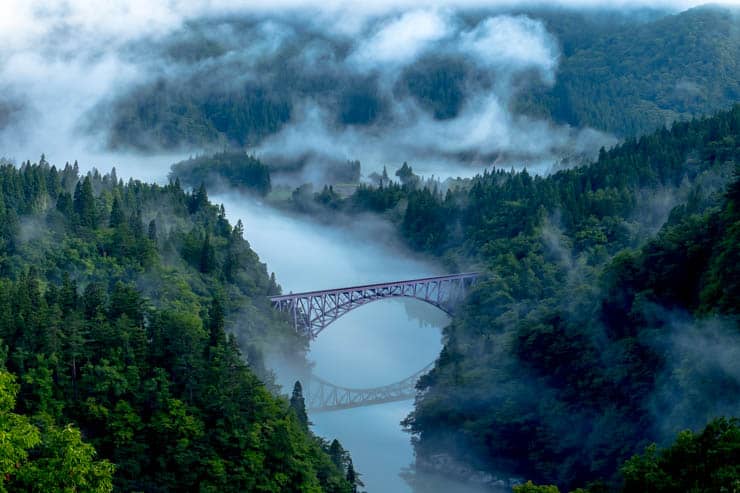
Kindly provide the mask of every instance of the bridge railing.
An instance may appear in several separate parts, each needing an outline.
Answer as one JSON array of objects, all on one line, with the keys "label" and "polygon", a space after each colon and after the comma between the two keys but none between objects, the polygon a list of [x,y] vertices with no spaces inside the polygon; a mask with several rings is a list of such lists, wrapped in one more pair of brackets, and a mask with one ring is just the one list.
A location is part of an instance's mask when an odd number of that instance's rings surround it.
[{"label": "bridge railing", "polygon": [[353,286],[323,290],[311,291],[274,296],[270,298],[271,301],[277,302],[299,298],[319,296],[330,294],[337,294],[352,291],[362,291],[370,289],[374,289],[426,283],[434,281],[439,281],[463,279],[472,279],[480,277],[480,273],[474,272],[469,273],[465,273],[406,280]]}]

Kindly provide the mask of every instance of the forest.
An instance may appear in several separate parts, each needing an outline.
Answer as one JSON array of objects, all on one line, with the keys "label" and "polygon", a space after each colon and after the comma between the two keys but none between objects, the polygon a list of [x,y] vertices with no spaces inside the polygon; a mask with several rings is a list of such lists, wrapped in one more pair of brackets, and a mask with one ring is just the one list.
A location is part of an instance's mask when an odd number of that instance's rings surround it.
[{"label": "forest", "polygon": [[[441,257],[453,265],[485,268],[490,277],[469,299],[462,312],[445,331],[445,346],[434,369],[420,380],[415,410],[404,422],[414,438],[417,456],[451,455],[480,470],[511,474],[572,489],[598,480],[608,492],[623,484],[618,467],[653,441],[666,445],[684,428],[699,429],[716,416],[735,416],[740,397],[737,375],[740,341],[738,334],[740,201],[740,105],[710,118],[682,123],[602,152],[598,162],[545,177],[501,171],[483,174],[463,189],[440,192],[399,184],[360,190],[346,205],[381,210],[406,201],[404,213],[396,215],[398,230],[412,246]],[[737,464],[737,424],[727,432],[732,453],[723,464]],[[715,482],[729,488],[737,486],[737,469]],[[661,218],[650,217],[659,208],[657,197],[668,195]],[[718,491],[706,481],[697,491]],[[623,491],[654,491],[630,486]],[[682,492],[692,485],[680,482]]]},{"label": "forest", "polygon": [[211,204],[203,187],[186,193],[177,181],[161,186],[117,179],[115,172],[79,174],[77,163],[57,169],[43,158],[38,163],[4,164],[0,168],[0,331],[2,354],[0,419],[4,424],[0,484],[2,491],[250,491],[353,492],[358,480],[349,456],[338,442],[329,443],[309,432],[300,385],[289,402],[275,396],[276,387],[262,360],[267,344],[298,356],[306,343],[270,307],[266,297],[280,289],[244,239],[242,223],[230,226],[221,207]]},{"label": "forest", "polygon": [[186,186],[197,189],[201,184],[211,191],[226,188],[233,188],[241,191],[252,192],[260,196],[264,196],[271,191],[271,173],[268,167],[253,156],[237,152],[224,152],[211,155],[203,155],[176,163],[172,166],[170,176],[173,180],[178,179]]},{"label": "forest", "polygon": [[[342,198],[328,186],[313,195],[311,208],[294,192],[291,207],[298,212],[331,218],[372,212],[388,219],[412,249],[435,256],[454,270],[486,269],[490,278],[472,294],[463,310],[445,331],[445,346],[434,370],[420,380],[415,411],[404,422],[414,438],[418,458],[444,453],[482,470],[516,475],[573,489],[598,480],[611,489],[620,484],[619,466],[654,441],[666,445],[684,428],[699,429],[716,416],[734,416],[740,400],[740,387],[736,376],[740,359],[737,311],[740,306],[738,183],[740,156],[740,104],[709,118],[679,123],[602,152],[596,162],[543,177],[515,171],[494,170],[445,188],[441,182],[421,180],[405,162],[391,179],[385,171],[376,185],[362,184],[350,197]],[[721,363],[691,348],[723,347]],[[432,491],[427,483],[418,491]]]},{"label": "forest", "polygon": [[676,121],[725,109],[740,99],[740,83],[737,75],[740,70],[740,42],[737,35],[738,17],[720,7],[702,6],[675,15],[661,16],[645,14],[642,22],[619,22],[582,14],[543,16],[546,26],[555,32],[563,45],[563,57],[557,80],[551,88],[541,87],[522,94],[518,102],[523,111],[546,115],[575,126],[590,126],[613,133],[622,138],[641,135]]},{"label": "forest", "polygon": [[[493,90],[505,73],[481,71],[469,57],[453,53],[427,54],[402,69],[389,91],[384,86],[381,72],[354,73],[345,67],[334,67],[331,62],[342,59],[352,47],[352,39],[329,37],[310,25],[286,22],[283,44],[273,52],[256,57],[248,49],[249,45],[274,42],[263,38],[258,17],[194,21],[154,46],[131,46],[132,51],[152,60],[151,65],[175,64],[177,77],[162,72],[154,81],[132,87],[110,103],[113,121],[90,121],[93,127],[104,125],[112,148],[169,149],[194,147],[251,149],[282,129],[304,110],[305,101],[316,101],[326,113],[331,127],[381,128],[394,119],[394,108],[410,99],[438,120],[454,119],[476,94]],[[515,76],[513,107],[522,114],[540,116],[577,127],[588,126],[623,138],[642,135],[668,124],[727,108],[740,98],[740,46],[737,16],[720,7],[703,6],[675,14],[653,9],[631,12],[571,9],[557,7],[466,12],[459,21],[471,28],[491,14],[518,15],[541,21],[556,38],[559,65],[554,85],[539,81],[526,71]],[[321,53],[322,71],[304,59],[306,46]],[[239,74],[247,69],[252,75],[244,82]]]},{"label": "forest", "polygon": [[[97,4],[9,1],[0,10],[0,85],[0,492],[246,492],[359,493],[363,485],[362,442],[320,436],[307,408],[308,387],[295,380],[283,389],[275,360],[292,362],[308,376],[310,340],[268,300],[283,291],[273,269],[315,286],[380,274],[378,265],[404,266],[404,272],[481,272],[480,278],[443,328],[432,369],[418,380],[413,406],[392,416],[394,428],[380,433],[367,421],[358,422],[367,442],[394,443],[381,474],[401,476],[415,493],[482,492],[545,493],[740,492],[740,15],[735,7],[699,6],[680,12],[637,2],[628,7],[518,6],[384,8],[360,4],[349,13],[320,4],[284,9],[239,2],[158,2],[142,13],[123,0]],[[360,350],[379,368],[392,359],[366,340]],[[232,213],[257,225],[228,221],[226,208],[210,199],[223,192]],[[420,310],[404,306],[408,326],[427,324]],[[123,163],[103,173],[92,166]],[[369,317],[378,329],[392,324]]]},{"label": "forest", "polygon": [[[740,305],[740,215],[740,105],[710,117],[679,123],[604,151],[594,163],[543,176],[513,171],[495,170],[449,184],[421,179],[406,162],[390,177],[385,169],[374,184],[361,184],[353,194],[343,198],[329,186],[311,196],[296,190],[285,207],[331,221],[371,212],[390,220],[411,249],[437,258],[453,270],[483,269],[488,275],[445,331],[445,346],[433,370],[419,381],[415,411],[403,422],[414,439],[418,468],[424,469],[425,458],[446,454],[478,470],[527,478],[569,489],[591,485],[589,491],[643,491],[653,478],[646,472],[666,461],[665,491],[695,487],[708,492],[737,486],[736,469],[697,472],[695,479],[679,477],[680,459],[650,447],[651,442],[666,447],[679,435],[674,447],[691,449],[682,430],[699,430],[717,416],[734,416],[740,402],[738,312]],[[708,447],[728,446],[727,459],[712,467],[729,467],[740,450],[737,422],[713,421],[722,432]],[[417,491],[434,491],[434,485],[418,480]],[[702,436],[715,436],[709,427]]]}]

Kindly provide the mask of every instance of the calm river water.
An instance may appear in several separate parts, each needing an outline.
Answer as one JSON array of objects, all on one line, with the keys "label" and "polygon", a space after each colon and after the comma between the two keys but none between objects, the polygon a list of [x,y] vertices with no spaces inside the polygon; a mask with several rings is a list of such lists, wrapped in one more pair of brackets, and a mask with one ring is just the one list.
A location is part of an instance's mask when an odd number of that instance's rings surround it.
[{"label": "calm river water", "polygon": [[[231,222],[242,219],[245,229],[245,236],[270,271],[274,271],[285,293],[422,277],[441,273],[439,268],[419,260],[392,240],[386,228],[372,220],[340,229],[289,216],[239,195],[224,195],[211,198],[216,203],[223,202]],[[309,359],[315,363],[314,373],[336,384],[349,387],[371,387],[396,382],[418,371],[437,357],[441,348],[441,329],[447,322],[447,317],[435,308],[418,301],[387,300],[369,304],[351,312],[328,327],[311,345]],[[314,431],[327,439],[338,438],[351,452],[356,468],[361,474],[368,492],[394,493],[411,491],[398,473],[412,462],[413,454],[408,435],[401,430],[400,422],[412,409],[413,402],[406,401],[368,407],[311,415]]]}]

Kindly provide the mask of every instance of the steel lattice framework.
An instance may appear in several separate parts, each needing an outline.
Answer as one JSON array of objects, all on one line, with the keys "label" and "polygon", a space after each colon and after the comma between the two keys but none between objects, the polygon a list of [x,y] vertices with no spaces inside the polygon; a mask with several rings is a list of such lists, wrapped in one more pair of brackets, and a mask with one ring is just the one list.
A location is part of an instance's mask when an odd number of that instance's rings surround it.
[{"label": "steel lattice framework", "polygon": [[433,305],[450,314],[459,301],[464,298],[468,290],[480,276],[477,272],[458,274],[342,288],[283,295],[270,298],[277,310],[290,313],[296,330],[314,338],[331,323],[352,310],[368,303],[383,299],[401,297],[414,298]]},{"label": "steel lattice framework", "polygon": [[312,375],[304,388],[307,408],[310,412],[315,413],[340,410],[398,401],[413,399],[416,394],[415,386],[418,379],[432,368],[433,362],[424,368],[403,380],[389,385],[373,388],[355,389],[338,386]]}]

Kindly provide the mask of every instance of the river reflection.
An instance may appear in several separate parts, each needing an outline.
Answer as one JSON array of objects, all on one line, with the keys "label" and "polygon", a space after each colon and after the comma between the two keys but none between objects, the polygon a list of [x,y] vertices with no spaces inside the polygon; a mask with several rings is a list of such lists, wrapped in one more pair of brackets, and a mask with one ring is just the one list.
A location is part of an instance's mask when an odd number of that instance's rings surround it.
[{"label": "river reflection", "polygon": [[[356,223],[346,228],[339,229],[288,216],[239,195],[225,195],[212,198],[216,203],[222,202],[232,223],[241,218],[244,224],[246,237],[260,257],[276,275],[286,293],[429,276],[442,273],[439,268],[419,260],[393,240],[390,230],[381,223]],[[372,387],[396,382],[418,371],[437,357],[441,348],[441,329],[448,321],[447,316],[436,308],[416,300],[391,299],[372,303],[352,311],[329,326],[311,345],[309,359],[315,363],[314,373],[335,384],[348,387]],[[407,492],[411,489],[399,476],[400,471],[412,462],[413,454],[408,435],[401,430],[400,421],[414,408],[411,400],[354,409],[311,415],[314,431],[328,439],[337,438],[351,451],[355,464],[369,492]],[[283,374],[284,384],[291,378]]]}]

